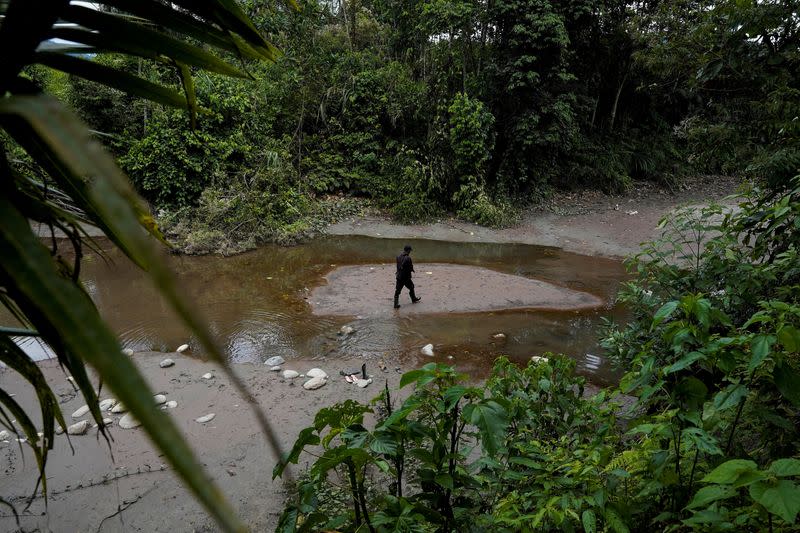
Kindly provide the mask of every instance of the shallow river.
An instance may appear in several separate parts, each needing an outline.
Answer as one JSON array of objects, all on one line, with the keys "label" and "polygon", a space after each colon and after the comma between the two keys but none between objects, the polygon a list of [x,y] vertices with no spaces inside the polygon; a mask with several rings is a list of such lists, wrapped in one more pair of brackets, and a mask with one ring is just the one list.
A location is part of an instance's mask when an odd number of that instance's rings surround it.
[{"label": "shallow river", "polygon": [[[580,372],[601,385],[613,381],[614,375],[597,344],[597,328],[603,316],[624,320],[624,312],[613,305],[615,292],[626,275],[620,261],[570,254],[557,249],[526,245],[409,241],[351,236],[330,236],[291,248],[268,246],[230,258],[174,256],[168,258],[179,279],[186,297],[207,317],[214,332],[223,340],[232,362],[262,361],[271,355],[325,357],[365,355],[374,360],[398,358],[408,365],[421,364],[431,359],[419,353],[423,344],[434,343],[437,360],[450,363],[477,377],[486,376],[495,356],[504,354],[520,362],[547,351],[562,352],[576,359]],[[312,315],[305,299],[313,287],[324,282],[325,274],[340,265],[392,263],[406,241],[412,244],[416,271],[424,270],[425,262],[473,265],[541,280],[594,294],[608,303],[600,310],[574,312],[530,311],[519,310],[489,313],[388,315],[380,317],[323,317]],[[106,260],[92,254],[85,259],[81,277],[103,316],[120,336],[124,348],[171,351],[184,342],[194,343],[144,276],[116,250],[109,248]],[[355,333],[344,338],[336,334],[345,323],[355,327]],[[26,341],[26,349],[33,357],[45,357],[40,348]],[[387,305],[391,305],[394,280],[387,280]],[[496,342],[491,335],[502,332],[507,338]]]}]

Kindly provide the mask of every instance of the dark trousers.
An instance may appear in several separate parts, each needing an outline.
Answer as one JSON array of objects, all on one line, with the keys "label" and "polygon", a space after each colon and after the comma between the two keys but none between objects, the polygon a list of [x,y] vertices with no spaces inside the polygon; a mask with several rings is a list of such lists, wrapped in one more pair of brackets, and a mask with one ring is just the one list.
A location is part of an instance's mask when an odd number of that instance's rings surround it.
[{"label": "dark trousers", "polygon": [[414,289],[414,282],[410,279],[396,279],[396,287],[395,291],[394,300],[395,305],[397,305],[399,297],[403,287],[409,288],[410,296],[412,301],[416,300],[416,297]]}]

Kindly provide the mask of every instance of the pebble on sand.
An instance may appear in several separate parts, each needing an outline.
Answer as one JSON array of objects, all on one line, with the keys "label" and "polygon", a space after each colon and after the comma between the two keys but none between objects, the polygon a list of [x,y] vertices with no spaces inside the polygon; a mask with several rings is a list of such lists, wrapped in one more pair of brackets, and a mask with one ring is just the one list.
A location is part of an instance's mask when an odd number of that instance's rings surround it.
[{"label": "pebble on sand", "polygon": [[200,423],[205,423],[209,422],[214,419],[215,415],[215,413],[211,413],[206,415],[205,415],[194,420],[197,422]]},{"label": "pebble on sand", "polygon": [[67,429],[67,433],[71,435],[82,435],[86,433],[89,427],[89,422],[86,420],[84,420],[71,425]]},{"label": "pebble on sand", "polygon": [[348,325],[347,325],[340,327],[340,334],[344,335],[348,335],[354,333],[354,328]]},{"label": "pebble on sand", "polygon": [[421,350],[422,353],[427,356],[432,356],[434,355],[433,348],[433,344],[426,344]]},{"label": "pebble on sand", "polygon": [[111,412],[117,414],[124,413],[128,410],[127,409],[122,402],[117,402],[111,410]]},{"label": "pebble on sand", "polygon": [[9,440],[11,437],[11,435],[9,431],[5,430],[0,430],[0,440]]},{"label": "pebble on sand", "polygon": [[373,382],[372,378],[368,378],[370,379],[359,379],[356,381],[356,385],[361,388],[365,388]]},{"label": "pebble on sand", "polygon": [[264,364],[269,367],[280,366],[280,365],[284,364],[285,360],[280,356],[274,356],[267,359]]},{"label": "pebble on sand", "polygon": [[282,374],[283,378],[286,379],[292,379],[296,378],[300,375],[298,371],[292,370],[284,370]]},{"label": "pebble on sand", "polygon": [[113,424],[114,420],[111,418],[103,418],[103,422],[105,425],[109,425]]},{"label": "pebble on sand", "polygon": [[269,369],[272,371],[278,372],[283,368],[280,366],[273,366]]},{"label": "pebble on sand", "polygon": [[103,400],[99,402],[99,407],[101,411],[107,411],[114,407],[117,403],[117,400],[112,398],[108,398]]},{"label": "pebble on sand", "polygon": [[319,368],[312,368],[312,369],[307,372],[306,371],[306,376],[313,378],[320,378],[327,379],[328,377],[327,373],[321,369]]},{"label": "pebble on sand", "polygon": [[170,400],[165,403],[164,407],[168,409],[172,409],[177,407],[178,406],[178,402],[174,400]]},{"label": "pebble on sand", "polygon": [[127,413],[120,419],[118,424],[120,428],[125,429],[133,429],[140,426],[141,424],[131,413]]},{"label": "pebble on sand", "polygon": [[214,375],[210,372],[203,375],[202,374],[202,379],[209,380],[214,378]]},{"label": "pebble on sand", "polygon": [[327,382],[327,378],[318,377],[314,377],[303,384],[303,388],[307,390],[313,390],[318,389],[324,386]]},{"label": "pebble on sand", "polygon": [[173,366],[175,363],[172,359],[168,358],[163,360],[159,363],[160,368],[165,368]]},{"label": "pebble on sand", "polygon": [[156,404],[157,405],[161,405],[167,402],[167,398],[165,395],[161,394],[157,394],[155,395],[154,396],[154,400]]},{"label": "pebble on sand", "polygon": [[134,355],[134,351],[133,350],[129,348],[126,348],[122,350],[122,353],[127,356],[129,356],[129,357]]},{"label": "pebble on sand", "polygon": [[89,408],[88,405],[83,405],[73,412],[71,415],[72,418],[79,418],[85,415],[89,412]]},{"label": "pebble on sand", "polygon": [[181,353],[185,352],[189,349],[189,345],[187,344],[181,344],[176,350],[177,353]]}]

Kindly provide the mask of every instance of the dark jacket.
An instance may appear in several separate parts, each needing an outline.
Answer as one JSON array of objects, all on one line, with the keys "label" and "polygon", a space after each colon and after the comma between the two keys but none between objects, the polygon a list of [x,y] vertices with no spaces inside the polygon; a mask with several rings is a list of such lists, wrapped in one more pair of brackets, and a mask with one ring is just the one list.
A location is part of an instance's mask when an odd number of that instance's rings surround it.
[{"label": "dark jacket", "polygon": [[409,253],[404,251],[404,252],[397,256],[396,260],[397,264],[397,269],[396,278],[401,281],[410,280],[412,276],[412,272],[414,272],[413,263]]}]

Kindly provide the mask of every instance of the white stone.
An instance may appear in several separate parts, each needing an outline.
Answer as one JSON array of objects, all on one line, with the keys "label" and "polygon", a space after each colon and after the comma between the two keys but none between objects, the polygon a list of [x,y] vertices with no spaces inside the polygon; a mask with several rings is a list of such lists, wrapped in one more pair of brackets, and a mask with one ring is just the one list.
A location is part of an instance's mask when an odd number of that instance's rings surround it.
[{"label": "white stone", "polygon": [[203,375],[202,374],[202,379],[209,380],[214,378],[213,374],[209,372]]},{"label": "white stone", "polygon": [[71,435],[82,435],[86,433],[89,427],[89,423],[87,420],[83,420],[67,427],[67,433]]},{"label": "white stone", "polygon": [[264,364],[270,367],[279,366],[285,363],[285,360],[280,356],[274,356],[267,359]]},{"label": "white stone", "polygon": [[433,344],[426,344],[421,350],[422,353],[427,356],[432,356],[434,355],[433,348]]},{"label": "white stone", "polygon": [[206,415],[205,415],[194,420],[197,422],[200,423],[205,423],[209,422],[214,419],[215,415],[215,413],[211,413]]},{"label": "white stone", "polygon": [[117,403],[117,400],[112,398],[108,398],[103,400],[99,402],[99,407],[101,411],[107,411],[114,407]]},{"label": "white stone", "polygon": [[0,440],[9,440],[11,437],[11,435],[9,431],[5,430],[0,430]]},{"label": "white stone", "polygon": [[111,418],[103,418],[103,422],[105,425],[109,425],[113,424],[114,420]]},{"label": "white stone", "polygon": [[326,378],[318,377],[314,377],[303,384],[303,388],[307,390],[313,390],[318,389],[324,386],[327,382]]},{"label": "white stone", "polygon": [[371,378],[367,379],[359,379],[356,381],[356,385],[361,388],[365,388],[372,383],[373,380]]},{"label": "white stone", "polygon": [[306,371],[306,376],[313,378],[320,378],[327,379],[328,377],[327,373],[321,369],[319,368],[312,368],[312,369],[307,372]]},{"label": "white stone", "polygon": [[300,375],[298,371],[292,370],[284,370],[282,374],[283,378],[288,379],[292,379],[296,378]]},{"label": "white stone", "polygon": [[140,426],[141,424],[131,413],[127,413],[120,419],[118,424],[120,428],[125,429],[133,429]]},{"label": "white stone", "polygon": [[271,369],[269,370],[276,372],[280,371],[282,367],[280,366],[273,366],[269,368]]},{"label": "white stone", "polygon": [[167,402],[167,398],[165,395],[161,394],[156,394],[158,395],[154,395],[154,400],[156,404],[157,405],[161,405]]},{"label": "white stone", "polygon": [[56,425],[55,429],[55,433],[59,435],[63,434],[64,433],[64,429],[59,425]]},{"label": "white stone", "polygon": [[348,335],[354,333],[354,328],[348,325],[347,325],[340,327],[340,333],[343,335]]},{"label": "white stone", "polygon": [[117,414],[124,413],[128,410],[127,409],[122,402],[117,402],[111,410],[112,413]]},{"label": "white stone", "polygon": [[189,345],[187,344],[181,344],[176,350],[177,353],[181,353],[185,352],[189,349]]},{"label": "white stone", "polygon": [[134,351],[133,350],[129,348],[126,348],[122,350],[122,352],[123,354],[129,357],[134,355]]},{"label": "white stone", "polygon": [[503,333],[499,333],[492,335],[492,338],[499,340],[502,340],[506,338],[506,335]]},{"label": "white stone", "polygon": [[169,400],[171,401],[166,402],[165,407],[169,409],[172,409],[177,407],[178,406],[178,402],[174,400]]},{"label": "white stone", "polygon": [[546,363],[550,360],[546,357],[536,356],[531,356],[531,361],[538,364],[541,363]]},{"label": "white stone", "polygon": [[159,363],[160,368],[165,368],[173,366],[175,363],[172,359],[168,358],[163,360]]},{"label": "white stone", "polygon": [[89,412],[89,408],[88,405],[83,405],[71,414],[72,419],[73,418],[79,418],[85,415]]}]

